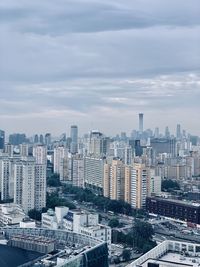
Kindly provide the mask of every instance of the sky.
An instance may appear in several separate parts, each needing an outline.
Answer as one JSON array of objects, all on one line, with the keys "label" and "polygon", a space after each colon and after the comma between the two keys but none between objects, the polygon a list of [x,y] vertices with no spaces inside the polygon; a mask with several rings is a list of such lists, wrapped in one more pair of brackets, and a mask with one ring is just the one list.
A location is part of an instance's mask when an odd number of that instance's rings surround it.
[{"label": "sky", "polygon": [[110,136],[125,130],[128,134],[134,129],[138,129],[138,113],[144,113],[144,128],[153,128],[159,126],[162,131],[167,124],[174,132],[178,122],[191,133],[200,135],[199,115],[200,111],[200,0],[62,0],[0,0],[0,129],[4,129],[7,133],[22,132],[29,134],[50,132],[56,135],[65,132],[69,135],[70,124],[75,124],[79,125],[79,133],[85,133],[92,129],[97,129]]}]

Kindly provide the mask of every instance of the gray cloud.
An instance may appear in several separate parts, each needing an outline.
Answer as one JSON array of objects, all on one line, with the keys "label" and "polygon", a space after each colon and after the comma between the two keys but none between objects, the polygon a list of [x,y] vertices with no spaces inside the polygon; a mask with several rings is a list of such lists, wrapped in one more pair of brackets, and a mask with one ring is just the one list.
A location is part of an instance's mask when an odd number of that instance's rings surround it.
[{"label": "gray cloud", "polygon": [[[196,124],[192,125],[189,116],[199,109],[198,101],[200,94],[199,72],[200,68],[200,4],[198,0],[185,1],[179,0],[123,0],[84,0],[32,1],[2,0],[0,4],[0,33],[1,37],[0,46],[0,126],[9,131],[22,130],[30,133],[39,130],[43,131],[50,130],[56,133],[66,130],[66,125],[72,123],[80,124],[82,131],[87,131],[93,125],[111,133],[123,129],[130,131],[137,126],[137,112],[145,111],[148,127],[164,123],[161,115],[165,111],[166,123],[174,126],[177,121],[181,121],[192,130],[199,134],[199,130]],[[133,122],[130,126],[130,117]],[[108,124],[112,122],[112,127]]]}]

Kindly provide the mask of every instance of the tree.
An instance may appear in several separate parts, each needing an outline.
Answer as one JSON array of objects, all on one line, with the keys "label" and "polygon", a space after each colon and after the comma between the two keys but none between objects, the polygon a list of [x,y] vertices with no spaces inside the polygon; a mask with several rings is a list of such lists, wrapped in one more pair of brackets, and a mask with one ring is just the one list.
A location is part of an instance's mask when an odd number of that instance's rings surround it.
[{"label": "tree", "polygon": [[130,250],[126,249],[124,249],[122,253],[122,257],[124,261],[129,261],[131,256],[131,254]]},{"label": "tree", "polygon": [[179,190],[180,188],[180,187],[177,181],[174,181],[170,179],[166,179],[162,181],[162,186],[161,184],[162,191],[172,192],[170,191],[174,190]]},{"label": "tree", "polygon": [[119,220],[116,218],[114,218],[110,220],[108,225],[112,228],[118,227],[119,225]]},{"label": "tree", "polygon": [[47,177],[47,186],[53,187],[57,187],[61,186],[60,178],[59,174],[53,174],[49,177]]},{"label": "tree", "polygon": [[37,209],[33,209],[28,212],[28,216],[32,219],[39,221],[41,221],[41,211],[35,210]]}]

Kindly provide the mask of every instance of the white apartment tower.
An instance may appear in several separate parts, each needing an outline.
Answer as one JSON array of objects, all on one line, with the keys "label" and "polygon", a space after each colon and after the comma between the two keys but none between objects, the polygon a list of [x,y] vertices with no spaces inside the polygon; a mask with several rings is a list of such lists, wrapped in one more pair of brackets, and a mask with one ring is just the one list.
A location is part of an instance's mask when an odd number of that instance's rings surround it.
[{"label": "white apartment tower", "polygon": [[46,165],[47,163],[47,150],[46,146],[42,145],[38,145],[34,147],[33,148],[33,157],[35,158],[36,164],[41,164]]},{"label": "white apartment tower", "polygon": [[133,208],[135,208],[140,209],[145,207],[146,202],[146,198],[148,194],[149,182],[149,169],[144,166],[146,165],[142,164],[134,164],[134,166],[131,172],[131,204]]},{"label": "white apartment tower", "polygon": [[64,147],[63,146],[59,146],[59,147],[54,148],[54,173],[56,173],[60,175],[60,179],[61,181],[64,180],[64,162],[67,158],[67,149]]}]

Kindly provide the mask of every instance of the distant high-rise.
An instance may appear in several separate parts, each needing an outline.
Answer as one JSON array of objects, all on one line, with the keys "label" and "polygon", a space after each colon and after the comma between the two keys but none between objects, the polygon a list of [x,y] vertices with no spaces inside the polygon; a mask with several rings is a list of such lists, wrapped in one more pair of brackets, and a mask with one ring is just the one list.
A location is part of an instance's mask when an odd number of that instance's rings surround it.
[{"label": "distant high-rise", "polygon": [[47,147],[48,148],[50,146],[51,142],[51,134],[50,133],[46,133],[45,136],[45,144]]},{"label": "distant high-rise", "polygon": [[165,136],[166,138],[170,138],[170,134],[169,127],[167,125],[165,128]]},{"label": "distant high-rise", "polygon": [[5,141],[5,132],[2,130],[0,130],[0,149],[4,149]]},{"label": "distant high-rise", "polygon": [[40,144],[43,144],[44,140],[44,138],[42,134],[40,134],[39,140]]},{"label": "distant high-rise", "polygon": [[46,165],[47,163],[47,150],[46,146],[42,145],[36,145],[38,146],[34,146],[33,149],[33,157],[35,158],[36,164],[41,164]]},{"label": "distant high-rise", "polygon": [[71,143],[71,147],[70,150],[72,154],[74,154],[78,152],[78,127],[76,125],[72,125],[71,127],[71,131],[70,136],[71,134],[71,141],[72,139]]},{"label": "distant high-rise", "polygon": [[181,125],[179,124],[177,124],[176,133],[176,138],[179,139],[181,138]]},{"label": "distant high-rise", "polygon": [[143,113],[139,113],[139,133],[142,134],[143,132]]},{"label": "distant high-rise", "polygon": [[39,142],[39,138],[37,133],[34,137],[34,142],[35,144]]},{"label": "distant high-rise", "polygon": [[19,145],[23,143],[26,143],[27,142],[26,135],[23,133],[16,133],[9,135],[9,143],[13,145]]}]

